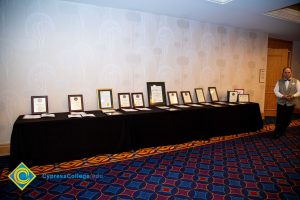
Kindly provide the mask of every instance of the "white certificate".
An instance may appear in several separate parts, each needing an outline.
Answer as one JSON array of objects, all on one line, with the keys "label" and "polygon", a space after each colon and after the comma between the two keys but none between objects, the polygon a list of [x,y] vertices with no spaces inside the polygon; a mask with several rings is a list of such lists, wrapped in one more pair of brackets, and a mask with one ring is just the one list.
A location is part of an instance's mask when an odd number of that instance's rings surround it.
[{"label": "white certificate", "polygon": [[238,95],[238,101],[241,102],[249,102],[249,94],[242,94]]},{"label": "white certificate", "polygon": [[70,110],[73,111],[78,111],[76,110],[80,111],[83,110],[82,105],[82,98],[79,96],[71,96],[70,99]]},{"label": "white certificate", "polygon": [[198,103],[206,102],[205,101],[205,99],[204,94],[202,89],[196,89],[196,93],[198,101]]},{"label": "white certificate", "polygon": [[215,89],[210,89],[210,94],[213,102],[214,101],[218,101],[218,98],[217,93]]},{"label": "white certificate", "polygon": [[125,94],[121,94],[119,99],[120,101],[120,107],[123,108],[127,107],[131,107],[130,102],[130,100],[129,95]]},{"label": "white certificate", "polygon": [[37,119],[41,118],[41,115],[25,115],[24,114],[23,119]]},{"label": "white certificate", "polygon": [[192,100],[190,94],[191,93],[185,92],[182,93],[183,97],[183,100],[185,104],[193,103],[192,102]]},{"label": "white certificate", "polygon": [[176,107],[183,108],[189,108],[191,106],[185,105],[175,105]]},{"label": "white certificate", "polygon": [[101,108],[112,108],[112,103],[111,92],[109,91],[100,91],[100,98]]},{"label": "white certificate", "polygon": [[137,108],[135,109],[143,111],[147,111],[151,110],[151,109],[143,107],[139,107],[141,108]]},{"label": "white certificate", "polygon": [[178,98],[176,93],[171,92],[170,94],[169,92],[169,100],[171,105],[179,104],[178,103]]},{"label": "white certificate", "polygon": [[170,109],[170,107],[166,106],[157,106],[157,108],[164,109]]},{"label": "white certificate", "polygon": [[45,113],[41,114],[42,119],[43,118],[48,117],[55,117],[55,114],[48,113]]},{"label": "white certificate", "polygon": [[33,101],[33,113],[46,113],[47,111],[47,105],[46,98],[42,98],[42,97],[40,98],[34,98]]},{"label": "white certificate", "polygon": [[189,104],[189,106],[198,107],[203,107],[203,105],[197,104]]},{"label": "white certificate", "polygon": [[134,107],[144,107],[143,96],[140,94],[133,94],[133,101]]},{"label": "white certificate", "polygon": [[151,86],[151,104],[159,103],[163,102],[163,99],[162,86],[158,86],[155,85]]},{"label": "white certificate", "polygon": [[138,110],[130,108],[123,108],[122,110],[126,112],[134,112],[138,111]]},{"label": "white certificate", "polygon": [[236,91],[229,91],[229,100],[228,98],[229,102],[237,102],[238,98],[238,92]]}]

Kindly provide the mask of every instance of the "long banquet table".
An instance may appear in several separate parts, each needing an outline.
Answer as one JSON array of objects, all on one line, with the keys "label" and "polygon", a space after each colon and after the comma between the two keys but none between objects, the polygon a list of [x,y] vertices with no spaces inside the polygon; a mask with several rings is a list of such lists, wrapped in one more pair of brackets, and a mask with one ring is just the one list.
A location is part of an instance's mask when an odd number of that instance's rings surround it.
[{"label": "long banquet table", "polygon": [[19,116],[14,124],[11,139],[10,164],[11,170],[15,167],[22,161],[28,166],[50,164],[93,156],[99,154],[116,153],[148,147],[183,143],[188,141],[206,139],[211,137],[255,131],[263,128],[263,123],[260,111],[259,104],[255,103],[246,103],[248,104],[224,105],[220,107],[205,105],[201,107],[177,108],[177,110],[172,111],[161,109],[155,107],[148,111],[126,112],[117,110],[123,114],[110,116],[98,110],[94,111],[86,111],[86,113],[92,113],[96,117],[74,118],[68,118],[68,113],[55,113],[55,118],[23,119],[23,115]]}]

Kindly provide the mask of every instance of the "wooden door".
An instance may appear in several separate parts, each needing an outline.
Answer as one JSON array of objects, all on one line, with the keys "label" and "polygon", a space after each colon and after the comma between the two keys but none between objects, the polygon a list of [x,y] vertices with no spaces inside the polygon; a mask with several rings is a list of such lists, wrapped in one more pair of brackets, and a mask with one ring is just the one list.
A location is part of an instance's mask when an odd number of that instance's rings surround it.
[{"label": "wooden door", "polygon": [[289,60],[288,53],[288,49],[270,49],[269,47],[268,52],[267,62],[266,81],[265,97],[264,114],[266,116],[276,116],[276,108],[277,106],[276,97],[274,93],[274,88],[276,84],[276,83],[281,77],[283,68],[288,66],[288,58]]}]

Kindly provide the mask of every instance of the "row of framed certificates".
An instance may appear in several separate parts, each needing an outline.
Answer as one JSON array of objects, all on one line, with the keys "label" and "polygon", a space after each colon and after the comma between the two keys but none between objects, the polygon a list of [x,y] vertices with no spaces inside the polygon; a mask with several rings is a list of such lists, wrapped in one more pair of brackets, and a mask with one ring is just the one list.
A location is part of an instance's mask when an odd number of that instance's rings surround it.
[{"label": "row of framed certificates", "polygon": [[[148,98],[149,106],[164,106],[167,104],[166,101],[165,83],[163,82],[147,82],[147,86]],[[228,98],[228,102],[232,103],[239,102],[248,102],[250,101],[249,96],[249,94],[244,94],[244,89],[235,89],[232,91],[228,91],[227,93]],[[169,104],[170,105],[177,105],[179,104],[178,95],[177,91],[168,91],[167,93]],[[197,103],[205,103],[206,101],[205,96],[203,90],[203,88],[195,88],[196,102]],[[219,98],[216,87],[208,87],[208,91],[211,101],[212,102],[216,102],[220,101]],[[180,93],[182,98],[183,104],[192,104],[193,102],[190,91],[181,91]]]},{"label": "row of framed certificates", "polygon": [[[148,102],[150,107],[155,106],[163,106],[167,105],[166,98],[166,93],[168,97],[168,105],[179,105],[179,100],[177,91],[165,91],[165,82],[147,82]],[[119,108],[140,108],[145,107],[144,96],[142,92],[137,92],[135,93],[118,93]],[[97,96],[99,109],[113,109],[113,94],[112,89],[96,89]],[[32,114],[41,114],[49,112],[48,107],[48,96],[31,96],[31,106]],[[68,100],[69,112],[84,112],[83,94],[77,94],[75,95],[68,95]],[[249,95],[244,93],[244,89],[236,89],[233,91],[228,91],[228,102],[249,102]],[[182,98],[183,104],[190,104],[194,103],[191,95],[190,91],[180,91],[181,96]],[[203,88],[195,88],[196,99],[196,103],[204,103],[206,102],[203,90]],[[210,96],[211,102],[218,102],[219,99],[216,87],[208,87],[208,91]]]}]

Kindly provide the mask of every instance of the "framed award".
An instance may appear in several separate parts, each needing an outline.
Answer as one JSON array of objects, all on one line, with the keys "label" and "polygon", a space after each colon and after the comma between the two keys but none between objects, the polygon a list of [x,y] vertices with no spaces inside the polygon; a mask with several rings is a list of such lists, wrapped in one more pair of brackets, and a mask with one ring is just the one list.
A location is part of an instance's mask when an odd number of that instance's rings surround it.
[{"label": "framed award", "polygon": [[131,93],[132,97],[132,101],[133,105],[134,108],[145,107],[144,104],[144,100],[143,93]]},{"label": "framed award", "polygon": [[48,97],[46,96],[31,96],[31,108],[32,114],[39,114],[48,113]]},{"label": "framed award", "polygon": [[203,90],[202,88],[195,88],[195,92],[197,100],[197,103],[202,103],[206,102]]},{"label": "framed award", "polygon": [[238,92],[236,91],[229,91],[227,92],[228,102],[233,103],[238,101]]},{"label": "framed award", "polygon": [[208,91],[212,102],[214,102],[219,101],[219,97],[218,96],[216,87],[208,87]]},{"label": "framed award", "polygon": [[182,99],[184,104],[189,104],[193,103],[190,91],[181,91],[181,93]]},{"label": "framed award", "polygon": [[75,95],[68,95],[69,112],[80,112],[84,111],[83,102],[83,95],[79,94]]},{"label": "framed award", "polygon": [[120,108],[131,108],[131,104],[130,93],[118,93],[119,107]]},{"label": "framed award", "polygon": [[259,69],[259,83],[264,83],[266,79],[266,70],[264,69]]},{"label": "framed award", "polygon": [[250,102],[249,94],[239,94],[238,97],[238,102]]},{"label": "framed award", "polygon": [[238,94],[244,94],[244,89],[235,89],[233,90],[238,92]]},{"label": "framed award", "polygon": [[165,106],[166,104],[166,100],[165,83],[163,82],[147,82],[148,101],[150,107],[153,106]]},{"label": "framed award", "polygon": [[169,91],[167,92],[169,103],[169,105],[178,105],[179,104],[177,92],[175,91]]},{"label": "framed award", "polygon": [[98,105],[99,109],[113,109],[113,100],[112,89],[97,89],[97,95]]}]

